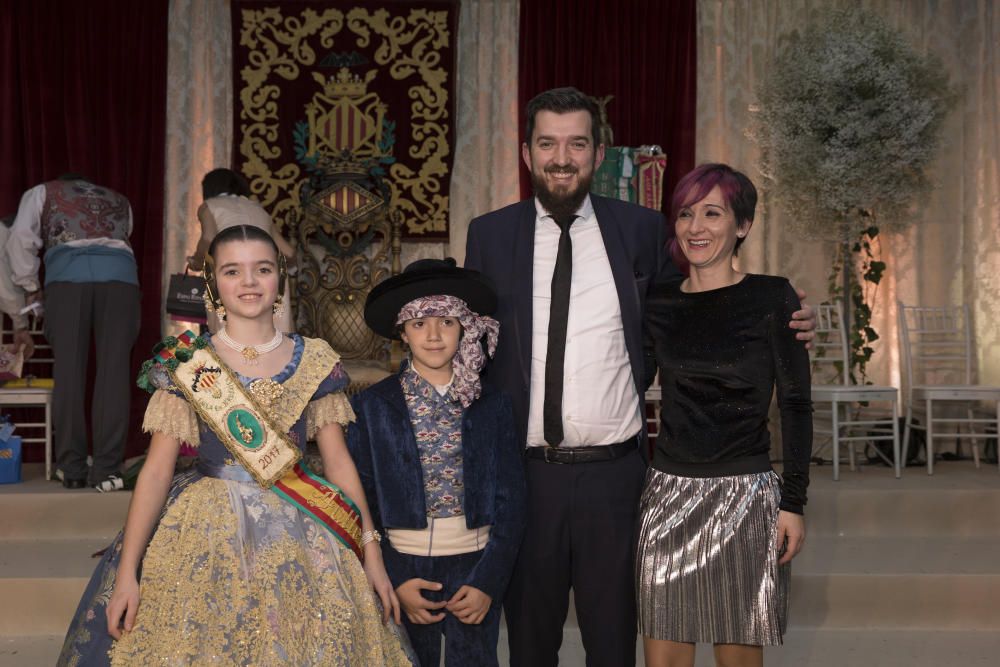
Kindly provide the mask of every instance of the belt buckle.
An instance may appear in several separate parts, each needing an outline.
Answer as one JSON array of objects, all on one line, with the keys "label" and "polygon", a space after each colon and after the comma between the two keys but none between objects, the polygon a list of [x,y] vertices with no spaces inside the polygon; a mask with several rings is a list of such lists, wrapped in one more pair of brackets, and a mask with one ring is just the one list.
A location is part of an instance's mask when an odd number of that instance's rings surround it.
[{"label": "belt buckle", "polygon": [[550,453],[557,453],[555,448],[551,446],[547,445],[544,450],[544,461],[547,463],[561,465],[565,463],[562,461],[550,459]]}]

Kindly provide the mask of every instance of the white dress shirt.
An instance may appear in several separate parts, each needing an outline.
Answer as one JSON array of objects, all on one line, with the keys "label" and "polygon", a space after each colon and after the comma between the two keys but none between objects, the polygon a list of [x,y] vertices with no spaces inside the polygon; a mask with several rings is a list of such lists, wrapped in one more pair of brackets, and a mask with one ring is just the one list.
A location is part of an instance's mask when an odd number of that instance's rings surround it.
[{"label": "white dress shirt", "polygon": [[[564,368],[563,409],[564,447],[604,445],[622,442],[636,434],[641,428],[640,402],[635,386],[625,340],[620,304],[609,260],[589,195],[577,212],[578,217],[569,229],[574,252]],[[561,229],[535,199],[536,219],[534,244],[532,314],[532,350],[527,445],[544,446],[543,408],[552,276],[555,266]]]},{"label": "white dress shirt", "polygon": [[[10,267],[6,261],[1,261],[2,270],[0,270],[0,309],[11,318],[15,329],[27,329],[28,317],[19,312],[25,305],[25,298],[24,291],[13,283]],[[0,223],[0,260],[6,252],[6,245],[10,235],[10,229],[5,225]]]},{"label": "white dress shirt", "polygon": [[[37,291],[40,287],[38,277],[40,262],[38,252],[44,245],[41,235],[41,216],[46,198],[46,189],[44,183],[27,190],[22,197],[6,248],[6,253],[9,260],[13,282],[28,292]],[[128,243],[120,240],[105,238],[73,240],[62,244],[71,247],[102,246],[119,249],[134,254]],[[128,234],[131,235],[133,224],[132,210],[129,205],[128,216]]]}]

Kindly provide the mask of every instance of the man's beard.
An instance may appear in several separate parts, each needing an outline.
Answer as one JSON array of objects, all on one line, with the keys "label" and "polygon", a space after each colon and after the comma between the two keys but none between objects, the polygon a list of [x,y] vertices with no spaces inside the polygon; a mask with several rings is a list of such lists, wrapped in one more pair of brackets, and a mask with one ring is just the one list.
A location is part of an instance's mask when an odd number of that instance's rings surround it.
[{"label": "man's beard", "polygon": [[[550,190],[544,176],[539,176],[532,170],[531,179],[535,194],[544,209],[554,217],[569,216],[576,213],[589,193],[592,181],[593,171],[585,177],[581,176],[578,169],[572,168],[573,173],[578,175],[578,184],[575,189],[564,192],[554,192]],[[546,168],[546,172],[554,171],[559,173],[568,170],[559,168],[550,169]]]}]

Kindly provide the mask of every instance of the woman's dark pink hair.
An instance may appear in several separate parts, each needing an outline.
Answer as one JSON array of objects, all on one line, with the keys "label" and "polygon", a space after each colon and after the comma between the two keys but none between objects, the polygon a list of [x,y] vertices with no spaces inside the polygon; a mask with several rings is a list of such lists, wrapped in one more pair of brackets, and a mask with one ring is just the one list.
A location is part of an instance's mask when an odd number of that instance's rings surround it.
[{"label": "woman's dark pink hair", "polygon": [[[707,163],[699,166],[684,176],[678,183],[673,193],[671,205],[671,219],[675,223],[681,210],[703,200],[714,187],[718,186],[724,199],[733,212],[738,226],[753,222],[757,200],[757,189],[746,175],[733,169],[727,165],[718,163]],[[737,238],[734,250],[735,255],[745,238]]]}]

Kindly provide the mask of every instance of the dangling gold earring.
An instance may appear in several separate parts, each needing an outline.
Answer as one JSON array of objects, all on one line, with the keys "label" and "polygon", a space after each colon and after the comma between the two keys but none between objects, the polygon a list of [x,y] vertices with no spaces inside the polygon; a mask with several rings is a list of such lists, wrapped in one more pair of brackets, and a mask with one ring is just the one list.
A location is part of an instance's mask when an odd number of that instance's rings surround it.
[{"label": "dangling gold earring", "polygon": [[216,300],[215,292],[218,290],[212,288],[215,280],[214,269],[214,260],[209,254],[205,259],[204,269],[205,285],[205,289],[203,296],[207,312],[214,312],[221,321],[226,321],[226,310],[220,299]]},{"label": "dangling gold earring", "polygon": [[279,294],[277,297],[275,302],[272,306],[272,311],[275,316],[280,317],[284,315],[284,309],[282,295]]}]

